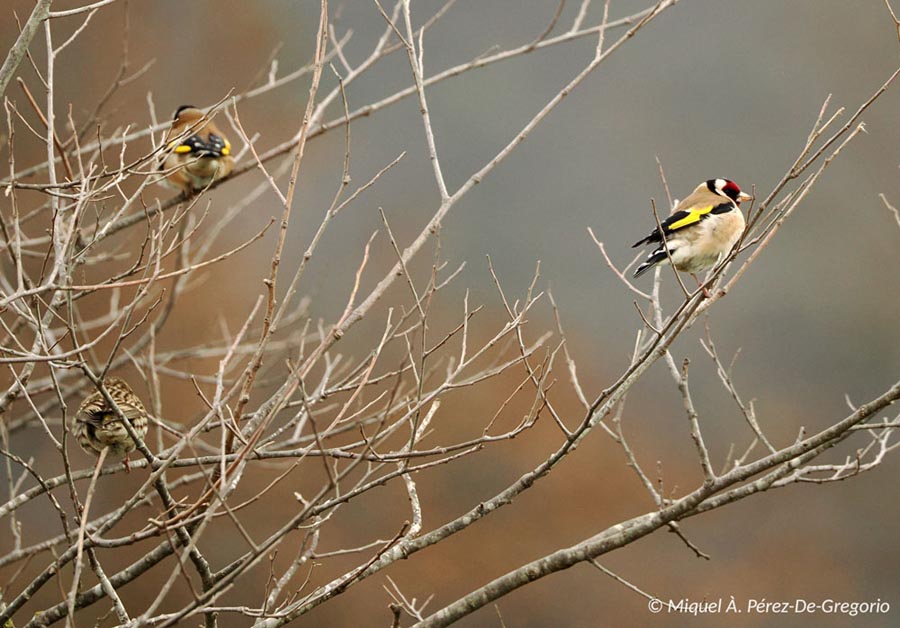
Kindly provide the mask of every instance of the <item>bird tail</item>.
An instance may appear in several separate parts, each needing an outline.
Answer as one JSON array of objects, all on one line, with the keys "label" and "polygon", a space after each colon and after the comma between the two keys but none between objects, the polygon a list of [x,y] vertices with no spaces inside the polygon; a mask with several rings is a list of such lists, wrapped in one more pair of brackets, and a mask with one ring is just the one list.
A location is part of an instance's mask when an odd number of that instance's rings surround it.
[{"label": "bird tail", "polygon": [[667,261],[668,257],[667,252],[663,249],[658,249],[651,254],[643,263],[638,266],[633,275],[634,278],[638,278],[659,263]]},{"label": "bird tail", "polygon": [[202,147],[193,152],[199,157],[221,158],[226,154],[223,150],[223,146],[217,143],[209,142],[211,143],[204,143]]}]

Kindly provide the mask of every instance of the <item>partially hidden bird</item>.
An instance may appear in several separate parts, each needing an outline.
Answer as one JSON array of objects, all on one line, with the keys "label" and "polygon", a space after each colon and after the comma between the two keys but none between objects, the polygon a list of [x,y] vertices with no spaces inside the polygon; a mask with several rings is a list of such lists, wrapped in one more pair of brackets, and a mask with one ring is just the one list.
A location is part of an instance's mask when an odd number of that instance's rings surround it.
[{"label": "partially hidden bird", "polygon": [[202,190],[213,182],[230,174],[234,165],[230,142],[212,121],[198,108],[188,105],[183,105],[176,110],[171,127],[167,133],[165,140],[167,151],[160,168],[167,172],[166,179],[169,184],[187,193]]},{"label": "partially hidden bird", "polygon": [[698,185],[691,194],[675,205],[670,216],[663,221],[645,237],[634,244],[632,248],[647,244],[655,244],[655,248],[637,268],[633,274],[636,279],[658,264],[667,264],[671,261],[677,270],[692,274],[700,286],[700,281],[696,274],[714,266],[729,253],[744,231],[745,220],[739,206],[741,202],[752,199],[751,195],[744,193],[736,183],[728,179],[715,178]]},{"label": "partially hidden bird", "polygon": [[[105,447],[109,448],[108,455],[123,457],[126,471],[131,471],[127,455],[136,448],[136,444],[129,434],[118,415],[98,389],[83,400],[72,422],[72,432],[83,450],[98,457]],[[104,386],[112,399],[132,426],[135,433],[143,439],[148,430],[148,420],[146,411],[140,399],[123,379],[111,376],[104,381]]]}]

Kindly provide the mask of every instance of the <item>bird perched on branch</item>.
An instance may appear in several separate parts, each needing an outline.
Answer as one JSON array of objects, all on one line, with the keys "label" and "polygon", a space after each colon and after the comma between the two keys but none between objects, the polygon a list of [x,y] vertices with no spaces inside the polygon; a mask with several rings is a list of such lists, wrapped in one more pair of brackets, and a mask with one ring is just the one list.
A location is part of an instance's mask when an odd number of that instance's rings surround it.
[{"label": "bird perched on branch", "polygon": [[189,105],[183,105],[176,110],[171,128],[167,133],[165,141],[168,151],[161,167],[168,172],[167,179],[171,185],[187,193],[204,189],[214,181],[230,174],[234,165],[234,160],[231,154],[231,144],[216,126],[201,110]]},{"label": "bird perched on branch", "polygon": [[636,279],[656,265],[672,262],[677,270],[690,273],[700,283],[696,273],[710,268],[730,252],[744,230],[745,220],[739,206],[742,201],[751,200],[751,196],[743,192],[736,183],[727,179],[718,178],[709,180],[697,186],[691,194],[675,206],[671,215],[645,237],[634,244],[632,248],[647,244],[659,244],[633,273]]},{"label": "bird perched on branch", "polygon": [[[108,454],[118,457],[124,456],[125,469],[129,472],[128,453],[134,450],[136,446],[117,413],[98,389],[83,400],[72,422],[72,431],[80,446],[89,453],[98,457],[105,447],[109,448]],[[135,433],[143,439],[148,430],[148,421],[145,409],[141,401],[125,381],[117,377],[110,377],[104,381],[104,386],[124,417],[129,421]]]}]

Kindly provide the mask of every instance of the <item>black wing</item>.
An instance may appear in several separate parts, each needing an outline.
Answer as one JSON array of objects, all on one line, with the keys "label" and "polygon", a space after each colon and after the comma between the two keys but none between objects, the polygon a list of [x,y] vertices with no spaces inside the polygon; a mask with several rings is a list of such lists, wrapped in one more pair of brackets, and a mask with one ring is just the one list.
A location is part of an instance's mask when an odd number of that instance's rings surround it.
[{"label": "black wing", "polygon": [[[698,207],[677,211],[661,222],[662,231],[667,237],[680,230],[698,223],[712,215],[726,213],[735,209],[735,205],[729,202],[714,206]],[[632,249],[644,244],[661,242],[662,238],[659,227],[633,245]]]}]

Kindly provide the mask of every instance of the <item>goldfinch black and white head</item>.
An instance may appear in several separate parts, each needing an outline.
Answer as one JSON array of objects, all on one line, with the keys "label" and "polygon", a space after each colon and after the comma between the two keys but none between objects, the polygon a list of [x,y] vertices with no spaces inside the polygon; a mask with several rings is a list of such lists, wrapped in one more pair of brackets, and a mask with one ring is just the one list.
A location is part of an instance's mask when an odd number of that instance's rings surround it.
[{"label": "goldfinch black and white head", "polygon": [[694,274],[712,267],[722,258],[730,252],[744,230],[745,220],[739,206],[741,202],[753,198],[741,190],[737,184],[727,179],[718,178],[709,180],[699,185],[690,195],[675,206],[670,216],[648,235],[633,245],[658,244],[636,271],[633,277],[639,277],[657,264],[672,262],[677,270]]},{"label": "goldfinch black and white head", "polygon": [[165,176],[169,184],[186,192],[190,192],[204,189],[215,180],[225,177],[232,171],[234,164],[230,142],[216,126],[201,110],[189,105],[183,105],[176,110],[171,127],[166,136],[168,152],[161,167],[169,173]]}]

